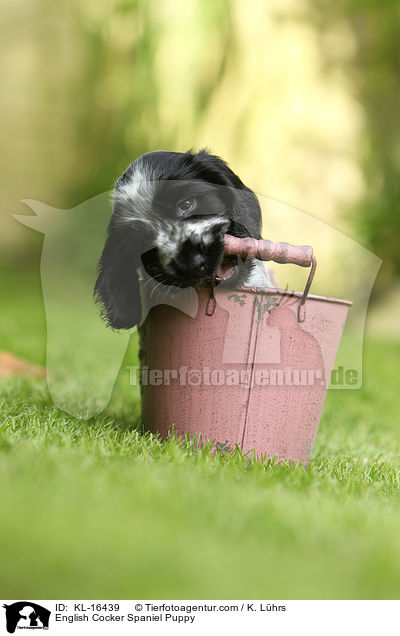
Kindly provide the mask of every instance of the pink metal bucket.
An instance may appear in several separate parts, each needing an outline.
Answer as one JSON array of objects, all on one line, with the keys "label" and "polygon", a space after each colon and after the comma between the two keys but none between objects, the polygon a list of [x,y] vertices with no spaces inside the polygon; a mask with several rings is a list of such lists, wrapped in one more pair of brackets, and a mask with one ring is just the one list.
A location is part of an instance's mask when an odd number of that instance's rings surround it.
[{"label": "pink metal bucket", "polygon": [[[258,457],[275,457],[279,460],[299,461],[307,465],[310,459],[350,301],[311,295],[309,291],[316,266],[311,247],[225,237],[225,255],[249,256],[312,268],[304,292],[289,292],[279,289],[250,288],[198,290],[198,311],[194,319],[175,307],[164,305],[153,306],[141,330],[142,395],[142,419],[144,429],[160,434],[165,440],[171,433],[183,437],[187,436],[215,443],[214,447],[225,453],[238,447],[245,453],[252,452]],[[152,371],[154,382],[148,382]]]}]

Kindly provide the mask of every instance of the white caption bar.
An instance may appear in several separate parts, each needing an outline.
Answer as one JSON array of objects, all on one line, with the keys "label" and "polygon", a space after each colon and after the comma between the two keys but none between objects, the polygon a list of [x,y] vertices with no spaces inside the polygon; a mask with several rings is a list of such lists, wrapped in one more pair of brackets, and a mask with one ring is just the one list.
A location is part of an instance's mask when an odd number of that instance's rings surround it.
[{"label": "white caption bar", "polygon": [[268,601],[252,600],[165,601],[133,600],[129,601],[29,600],[1,600],[0,632],[27,636],[35,630],[35,636],[56,634],[175,634],[177,629],[181,632],[204,635],[204,630],[252,630],[258,633],[294,634],[304,630],[311,636],[361,633],[365,636],[381,633],[392,633],[394,627],[399,623],[400,601]]}]

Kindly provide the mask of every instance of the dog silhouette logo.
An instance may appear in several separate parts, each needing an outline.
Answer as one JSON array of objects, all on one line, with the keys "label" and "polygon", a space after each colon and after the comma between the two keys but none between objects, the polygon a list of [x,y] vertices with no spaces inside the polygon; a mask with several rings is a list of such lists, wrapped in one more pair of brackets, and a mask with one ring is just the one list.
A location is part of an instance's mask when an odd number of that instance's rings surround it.
[{"label": "dog silhouette logo", "polygon": [[6,612],[6,626],[8,633],[13,634],[17,628],[20,629],[48,629],[49,621],[51,612],[47,609],[35,603],[28,601],[20,601],[9,605],[5,604],[3,606]]}]

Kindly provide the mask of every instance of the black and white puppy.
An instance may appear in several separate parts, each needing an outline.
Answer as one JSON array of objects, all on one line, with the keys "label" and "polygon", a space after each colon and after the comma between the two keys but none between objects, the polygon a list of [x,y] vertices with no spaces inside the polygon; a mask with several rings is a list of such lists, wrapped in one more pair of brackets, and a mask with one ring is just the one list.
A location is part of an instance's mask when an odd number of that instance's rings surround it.
[{"label": "black and white puppy", "polygon": [[[255,195],[228,166],[222,159],[203,150],[197,153],[190,151],[183,153],[158,151],[145,154],[132,162],[115,184],[112,215],[104,248],[98,265],[98,276],[94,292],[96,300],[102,305],[102,313],[109,325],[117,329],[125,329],[140,324],[141,314],[138,268],[142,267],[158,283],[180,287],[200,287],[210,285],[212,273],[217,272],[223,277],[223,237],[225,233],[240,237],[260,238],[261,215],[259,203]],[[224,284],[234,287],[248,284],[256,263],[253,258],[235,265],[233,273]]]}]

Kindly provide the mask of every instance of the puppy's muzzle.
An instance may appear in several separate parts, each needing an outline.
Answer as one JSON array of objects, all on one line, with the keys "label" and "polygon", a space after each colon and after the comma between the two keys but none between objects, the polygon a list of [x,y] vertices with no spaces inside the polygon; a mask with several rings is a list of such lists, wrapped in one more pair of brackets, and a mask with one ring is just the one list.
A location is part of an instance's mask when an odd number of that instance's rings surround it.
[{"label": "puppy's muzzle", "polygon": [[217,217],[205,218],[193,220],[189,219],[170,228],[167,236],[159,236],[157,243],[160,261],[166,273],[171,276],[176,276],[179,280],[192,281],[201,281],[212,276],[223,260],[224,247],[223,238],[230,224],[228,220]]}]

